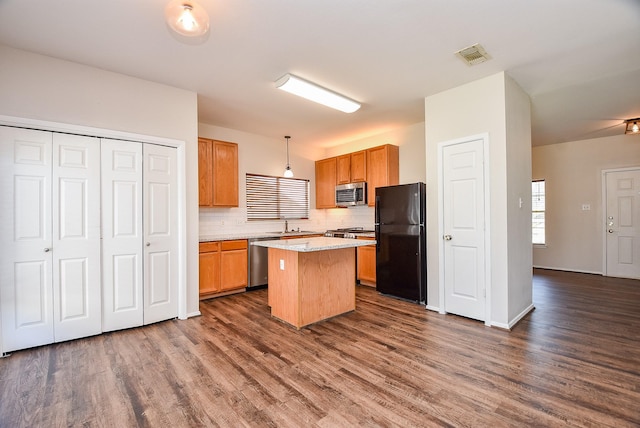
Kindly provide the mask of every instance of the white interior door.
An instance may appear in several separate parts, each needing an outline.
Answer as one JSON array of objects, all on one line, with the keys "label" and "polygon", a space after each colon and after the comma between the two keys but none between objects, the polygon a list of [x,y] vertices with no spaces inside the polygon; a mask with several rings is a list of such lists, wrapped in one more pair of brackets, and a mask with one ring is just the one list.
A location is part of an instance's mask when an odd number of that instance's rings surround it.
[{"label": "white interior door", "polygon": [[144,324],[178,317],[178,259],[177,208],[177,151],[173,148],[145,143],[143,147],[144,162],[143,185],[144,243]]},{"label": "white interior door", "polygon": [[101,273],[100,236],[100,144],[97,138],[57,133],[53,133],[53,261],[54,334],[56,342],[94,335],[101,333]]},{"label": "white interior door", "polygon": [[613,171],[605,173],[606,207],[606,275],[616,277],[640,278],[640,168],[621,171]]},{"label": "white interior door", "polygon": [[3,352],[46,344],[54,341],[52,277],[52,231],[51,222],[52,200],[52,133],[48,132],[14,128],[1,126],[0,131],[0,186],[3,202],[0,207],[0,310],[2,317]]},{"label": "white interior door", "polygon": [[443,275],[445,295],[444,300],[445,311],[474,319],[485,320],[485,276],[484,185],[484,143],[481,139],[443,146],[442,152],[443,212],[443,240],[444,270]]},{"label": "white interior door", "polygon": [[142,163],[142,143],[126,142],[104,139],[101,143],[102,205],[102,218],[103,232],[102,243],[103,265],[103,331],[110,331],[143,325],[143,268]]}]

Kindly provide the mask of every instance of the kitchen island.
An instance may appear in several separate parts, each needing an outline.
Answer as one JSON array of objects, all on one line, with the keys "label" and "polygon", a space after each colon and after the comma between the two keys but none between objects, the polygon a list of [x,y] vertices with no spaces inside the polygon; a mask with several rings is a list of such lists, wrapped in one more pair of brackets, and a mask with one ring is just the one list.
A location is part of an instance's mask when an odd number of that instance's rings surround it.
[{"label": "kitchen island", "polygon": [[355,310],[356,253],[355,248],[359,246],[371,245],[372,241],[366,241],[355,239],[317,237],[285,240],[257,241],[251,244],[268,248],[268,276],[269,280],[268,295],[268,303],[271,308],[271,315],[299,329],[310,324],[348,312]]}]

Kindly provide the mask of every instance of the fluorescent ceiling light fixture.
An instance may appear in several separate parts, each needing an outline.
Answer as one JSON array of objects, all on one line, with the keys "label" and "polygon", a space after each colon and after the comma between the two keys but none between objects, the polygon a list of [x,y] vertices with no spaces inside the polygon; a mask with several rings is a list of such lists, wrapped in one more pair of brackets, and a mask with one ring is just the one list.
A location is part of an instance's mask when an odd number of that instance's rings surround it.
[{"label": "fluorescent ceiling light fixture", "polygon": [[346,113],[350,113],[354,112],[360,108],[361,104],[342,95],[290,74],[286,74],[275,82],[277,88],[324,105],[341,111]]}]

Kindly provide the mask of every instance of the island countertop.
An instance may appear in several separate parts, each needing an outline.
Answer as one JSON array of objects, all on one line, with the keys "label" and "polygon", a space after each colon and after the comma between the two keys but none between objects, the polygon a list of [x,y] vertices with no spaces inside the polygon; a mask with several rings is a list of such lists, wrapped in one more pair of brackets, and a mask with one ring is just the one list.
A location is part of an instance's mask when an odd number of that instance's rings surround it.
[{"label": "island countertop", "polygon": [[373,240],[350,239],[329,237],[313,237],[311,238],[304,238],[280,240],[254,241],[250,244],[253,245],[299,252],[309,252],[358,247],[371,245],[377,242]]}]

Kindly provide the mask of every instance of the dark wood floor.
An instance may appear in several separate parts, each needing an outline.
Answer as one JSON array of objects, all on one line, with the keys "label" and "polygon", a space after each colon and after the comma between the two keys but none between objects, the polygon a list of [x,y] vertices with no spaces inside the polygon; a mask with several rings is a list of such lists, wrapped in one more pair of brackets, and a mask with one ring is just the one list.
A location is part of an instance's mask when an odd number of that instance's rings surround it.
[{"label": "dark wood floor", "polygon": [[201,302],[203,316],[184,321],[169,321],[150,326],[17,352],[0,361],[0,427],[109,426],[119,427],[268,426],[278,427],[409,426],[640,426],[640,281],[605,278],[594,275],[539,270],[535,272],[534,299],[536,309],[509,332],[463,318],[426,311],[422,306],[382,296],[367,287],[357,287],[357,311],[297,331],[269,317],[265,290]]}]

